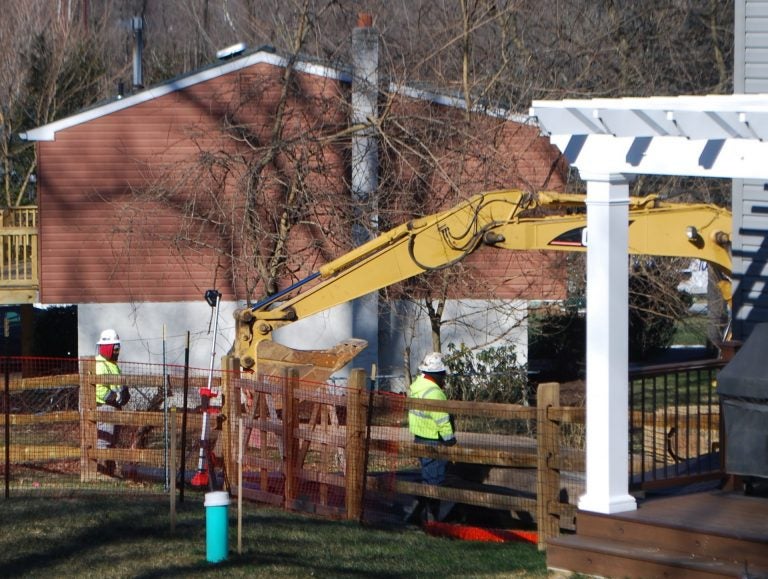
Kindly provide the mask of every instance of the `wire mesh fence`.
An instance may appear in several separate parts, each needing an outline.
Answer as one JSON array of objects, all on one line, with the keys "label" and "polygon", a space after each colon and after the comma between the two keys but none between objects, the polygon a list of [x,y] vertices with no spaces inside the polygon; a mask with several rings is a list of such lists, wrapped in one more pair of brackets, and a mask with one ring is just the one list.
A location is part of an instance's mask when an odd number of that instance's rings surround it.
[{"label": "wire mesh fence", "polygon": [[[552,533],[572,526],[576,506],[570,502],[583,491],[583,458],[583,442],[566,423],[583,422],[583,412],[553,415],[552,406],[557,404],[557,384],[539,389],[550,393],[544,407],[483,402],[421,400],[368,389],[363,371],[354,371],[347,388],[303,381],[292,375],[233,379],[228,385],[230,403],[225,405],[232,441],[238,440],[238,464],[243,465],[236,493],[250,499],[291,509],[373,523],[403,523],[410,519],[416,501],[432,505],[434,518],[443,521],[535,527],[545,517]],[[408,411],[428,409],[451,413],[459,442],[456,446],[417,443],[408,428]],[[426,484],[419,465],[424,457],[446,463],[447,476],[442,484]],[[574,475],[567,480],[560,475],[560,456]]]},{"label": "wire mesh fence", "polygon": [[[2,358],[0,380],[3,393],[1,419],[4,426],[2,474],[7,493],[54,493],[68,491],[110,489],[125,492],[161,491],[168,488],[169,417],[174,408],[183,408],[185,401],[190,415],[189,426],[199,425],[200,403],[199,387],[208,380],[208,371],[181,367],[126,362],[120,364],[122,373],[112,380],[126,385],[131,394],[131,401],[120,410],[97,405],[95,388],[97,381],[93,359]],[[99,448],[96,416],[107,415],[102,421],[112,432],[112,438],[104,448]],[[193,456],[201,434],[189,431],[180,456]],[[88,438],[89,426],[95,436]],[[107,453],[100,460],[96,453]]]},{"label": "wire mesh fence", "polygon": [[[541,414],[532,406],[487,403],[415,401],[401,394],[368,390],[366,377],[358,372],[357,382],[345,387],[301,381],[290,375],[261,377],[233,372],[122,362],[120,375],[108,378],[131,392],[129,403],[118,409],[96,404],[96,384],[106,378],[96,374],[94,359],[8,358],[2,359],[2,419],[4,428],[2,473],[7,493],[28,495],[101,490],[124,493],[168,492],[170,487],[209,491],[217,485],[245,498],[298,511],[370,522],[401,522],[415,496],[443,502],[446,519],[467,522],[496,516],[498,524],[535,524],[537,497],[543,491],[537,447],[545,442],[544,435],[560,438],[558,421],[555,432],[540,428]],[[427,447],[415,443],[407,425],[408,410],[415,406],[440,406],[453,416],[459,444],[452,447]],[[420,457],[432,456],[448,463],[446,484],[436,487],[421,482]],[[579,492],[562,493],[559,477],[547,492],[562,503]],[[204,489],[190,484],[201,469],[211,476]],[[110,444],[101,445],[99,431],[111,428]]]},{"label": "wire mesh fence", "polygon": [[[556,535],[561,528],[573,529],[574,499],[583,492],[583,459],[573,460],[574,456],[583,457],[583,438],[563,436],[568,428],[562,417],[550,416],[548,407],[480,402],[458,402],[430,403],[404,398],[382,397],[374,401],[369,464],[382,460],[386,466],[380,473],[368,468],[368,486],[381,501],[365,504],[370,517],[402,516],[412,521],[410,508],[418,508],[420,499],[434,507],[434,520],[472,525],[536,529],[546,519]],[[405,422],[408,408],[439,408],[452,414],[458,444],[450,447],[425,445],[415,441]],[[418,463],[423,456],[447,461],[446,481],[438,487],[424,483]],[[560,460],[570,456],[571,476],[558,472],[566,463]],[[392,444],[397,440],[397,467],[392,470]],[[394,506],[387,512],[376,511],[383,506]],[[379,426],[383,416],[387,417],[385,425]],[[583,413],[575,418],[583,422]],[[430,512],[421,514],[429,520]]]}]

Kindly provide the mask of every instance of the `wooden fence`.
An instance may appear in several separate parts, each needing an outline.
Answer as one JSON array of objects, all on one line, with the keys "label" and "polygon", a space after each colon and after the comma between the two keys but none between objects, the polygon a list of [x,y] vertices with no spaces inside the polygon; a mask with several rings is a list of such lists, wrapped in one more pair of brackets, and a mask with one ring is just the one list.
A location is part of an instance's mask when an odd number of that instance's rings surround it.
[{"label": "wooden fence", "polygon": [[[427,497],[460,504],[509,511],[531,513],[537,523],[540,545],[564,528],[573,529],[576,506],[564,500],[560,474],[563,470],[581,472],[585,466],[581,449],[563,449],[561,427],[564,423],[584,424],[584,408],[559,408],[559,384],[540,384],[537,407],[476,402],[418,400],[366,392],[366,375],[360,370],[353,371],[346,391],[330,392],[324,386],[301,384],[289,369],[282,377],[228,380],[231,391],[226,394],[229,435],[224,448],[238,448],[231,441],[244,440],[242,460],[243,477],[247,482],[241,493],[246,498],[291,509],[360,520],[364,519],[364,497],[377,493]],[[528,421],[535,425],[530,436],[496,435],[459,431],[460,444],[452,447],[427,447],[414,443],[404,423],[409,408],[429,409],[493,420]],[[451,486],[435,486],[401,479],[390,471],[392,464],[414,463],[424,455],[467,465],[481,465],[489,469],[529,470],[535,485],[530,495],[525,490],[451,480]],[[232,451],[225,459],[230,472],[237,470],[237,455]],[[391,416],[391,420],[372,427],[372,416]],[[384,472],[374,466],[383,464],[389,465]]]},{"label": "wooden fence", "polygon": [[[6,423],[15,430],[8,452],[10,462],[18,464],[53,463],[57,461],[80,460],[79,477],[83,483],[100,481],[97,464],[111,461],[157,467],[164,467],[167,458],[165,448],[142,448],[138,446],[97,449],[97,423],[101,422],[129,428],[134,431],[151,429],[163,431],[167,417],[164,412],[127,410],[119,412],[107,412],[96,408],[96,380],[94,360],[79,360],[80,372],[74,373],[28,377],[19,371],[9,374],[8,392],[17,396],[25,394],[58,393],[55,400],[44,410],[37,408],[18,408],[0,415],[0,425]],[[126,386],[133,391],[161,390],[170,378],[161,374],[125,373],[118,376],[110,376],[110,382]],[[191,442],[196,443],[202,424],[201,413],[192,412],[187,415],[187,428],[195,432]],[[54,431],[57,426],[70,426],[77,436],[59,435]],[[189,380],[189,386],[198,388],[204,385],[204,379],[197,377]],[[178,420],[176,436],[180,436],[182,424]],[[177,388],[182,386],[180,378],[174,378]],[[29,431],[23,436],[17,435],[23,430]],[[3,405],[5,411],[10,403],[6,401]]]},{"label": "wooden fence", "polygon": [[[256,379],[233,372],[237,361],[224,358],[225,371],[214,385],[221,390],[221,418],[211,430],[211,438],[230,481],[243,465],[242,497],[288,509],[353,520],[363,520],[375,507],[375,496],[420,496],[503,511],[530,512],[538,524],[541,543],[564,528],[572,528],[576,507],[562,500],[561,470],[583,471],[582,452],[564,449],[558,440],[562,424],[583,422],[583,409],[558,408],[558,384],[541,385],[537,407],[471,402],[414,400],[367,391],[365,373],[354,370],[348,388],[329,389],[326,385],[302,383],[289,368],[284,376]],[[8,450],[11,463],[34,463],[62,461],[79,462],[80,482],[90,484],[104,479],[97,466],[111,460],[126,465],[160,468],[166,464],[167,450],[161,447],[97,448],[97,422],[111,423],[136,430],[150,428],[162,431],[166,417],[162,411],[135,411],[105,412],[96,408],[94,362],[84,360],[78,373],[27,378],[15,374],[9,386],[16,395],[57,390],[78,396],[68,409],[7,413],[9,425],[15,428],[35,427],[37,432],[51,430],[57,425],[71,425],[70,431],[79,432],[79,440],[57,437],[39,443],[13,435]],[[530,421],[534,426],[526,436],[497,434],[490,438],[478,432],[461,431],[459,446],[426,448],[413,443],[404,422],[409,408],[437,408],[473,419]],[[534,488],[515,489],[478,482],[435,487],[398,476],[399,468],[413,466],[426,453],[460,464],[503,470],[527,471]],[[109,379],[133,389],[163,389],[163,375],[127,372]],[[170,458],[172,463],[180,464],[182,451],[193,457],[203,418],[198,411],[187,415],[188,447]],[[200,377],[190,380],[190,387],[206,386]],[[176,419],[174,436],[178,440],[182,423]],[[241,439],[244,451],[241,460],[238,451]]]},{"label": "wooden fence", "polygon": [[[221,409],[209,435],[228,480],[242,480],[242,484],[229,490],[248,499],[289,509],[349,520],[364,520],[379,507],[392,504],[393,497],[422,497],[505,512],[528,513],[537,526],[540,544],[564,530],[573,529],[576,511],[575,500],[583,489],[584,456],[583,449],[584,407],[560,407],[558,384],[540,384],[536,406],[457,401],[418,400],[368,390],[364,371],[354,370],[346,389],[299,381],[294,370],[287,368],[281,377],[240,376],[238,361],[225,356],[221,375],[215,378],[214,387],[221,392]],[[160,411],[106,412],[96,409],[93,361],[80,361],[80,373],[30,378],[15,376],[10,385],[12,392],[59,390],[77,393],[77,406],[43,412],[17,411],[7,414],[10,427],[72,425],[79,434],[79,440],[54,440],[36,444],[13,436],[8,452],[11,463],[64,460],[79,461],[79,478],[84,484],[99,480],[98,464],[106,461],[160,468],[167,464],[168,450],[159,445],[97,449],[97,422],[112,423],[137,430],[151,428],[161,432],[168,416]],[[426,447],[413,442],[405,420],[409,409],[438,409],[462,418],[456,447]],[[476,468],[484,473],[483,479],[452,478],[444,487],[419,483],[418,458],[426,455],[447,460],[470,470]],[[163,373],[125,373],[109,380],[134,389],[162,391],[165,385]],[[187,413],[186,428],[190,434],[186,449],[179,447],[171,462],[180,465],[183,456],[195,456],[203,419],[199,411]],[[664,433],[701,424],[700,420],[682,419],[678,411],[663,428]],[[187,389],[207,386],[198,375],[187,380]],[[174,439],[178,440],[183,423],[175,419]],[[182,385],[180,376],[173,377],[175,390]],[[656,453],[669,454],[669,444]],[[699,411],[695,408],[687,409],[691,416]]]},{"label": "wooden fence", "polygon": [[[98,465],[110,461],[133,465],[141,465],[161,468],[167,465],[169,457],[166,448],[140,448],[141,444],[134,440],[130,447],[98,448],[98,424],[102,423],[131,428],[135,431],[141,429],[152,429],[161,432],[168,427],[166,414],[161,411],[106,411],[97,409],[96,400],[96,385],[95,362],[91,360],[82,361],[82,366],[80,374],[79,401],[80,441],[79,456],[81,465],[80,474],[82,482],[90,482],[99,479]],[[109,375],[109,383],[128,387],[130,391],[142,390],[147,391],[164,392],[170,381],[171,388],[200,388],[206,385],[205,378],[189,378],[184,385],[179,377],[172,379],[161,374],[131,374]],[[199,441],[203,418],[201,412],[187,412],[184,422],[175,419],[175,430],[171,435],[178,440],[181,436],[182,426],[194,433],[190,441],[193,445]],[[189,452],[189,444],[186,448],[178,447],[178,456],[171,458],[175,464],[183,464],[181,452]],[[220,386],[220,379],[216,378],[216,387]]]}]

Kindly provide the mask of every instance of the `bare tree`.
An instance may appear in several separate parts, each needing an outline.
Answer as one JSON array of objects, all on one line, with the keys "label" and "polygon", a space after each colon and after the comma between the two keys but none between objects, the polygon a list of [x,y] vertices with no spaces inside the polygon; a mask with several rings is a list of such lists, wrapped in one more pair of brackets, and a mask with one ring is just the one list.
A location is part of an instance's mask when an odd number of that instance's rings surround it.
[{"label": "bare tree", "polygon": [[3,39],[12,50],[4,50],[0,62],[0,124],[2,128],[0,151],[2,157],[3,205],[11,207],[31,201],[33,197],[32,186],[36,162],[32,146],[19,140],[18,134],[29,128],[48,123],[86,107],[113,91],[119,68],[109,68],[115,43],[107,41],[113,31],[113,14],[108,3],[96,13],[86,11],[89,2],[71,0],[55,3],[42,0],[9,0],[4,7],[15,18],[5,18],[0,25]]},{"label": "bare tree", "polygon": [[[503,112],[526,112],[533,98],[547,98],[728,92],[731,85],[733,1],[708,0],[621,2],[614,1],[506,0],[284,0],[127,0],[81,1],[6,0],[22,23],[3,20],[3,38],[18,50],[4,52],[0,60],[3,182],[5,204],[20,204],[26,197],[35,162],[32,150],[13,139],[19,131],[54,120],[115,93],[117,84],[129,74],[133,39],[128,20],[138,15],[145,23],[144,80],[147,86],[210,63],[217,49],[242,40],[252,47],[271,45],[290,60],[282,76],[238,99],[220,103],[219,125],[213,135],[189,126],[189,137],[197,146],[195,157],[146,168],[154,184],[134,193],[176,211],[183,226],[172,232],[146,231],[150,235],[167,235],[182,254],[191,249],[217,252],[233,288],[246,300],[260,291],[270,295],[315,265],[311,260],[329,259],[351,247],[350,224],[360,212],[350,197],[340,204],[338,193],[350,184],[334,180],[355,131],[373,129],[382,144],[380,182],[376,202],[383,228],[444,208],[478,191],[514,186],[533,191],[549,187],[579,187],[578,179],[563,171],[562,160],[554,158],[547,170],[531,178],[526,154],[536,143],[523,126],[508,122]],[[382,39],[382,67],[386,85],[421,87],[458,98],[465,106],[460,110],[412,101],[386,89],[381,93],[382,113],[372,126],[349,126],[346,94],[309,97],[294,73],[297,59],[320,59],[325,63],[350,62],[350,32],[360,11],[372,12]],[[423,304],[438,337],[445,301],[461,290],[492,298],[502,294],[500,286],[470,287],[477,265],[471,261],[449,272],[437,273],[388,291],[387,297],[413,297]],[[671,199],[684,193],[696,199],[718,198],[719,184],[674,180],[640,179],[634,193],[661,188]],[[269,101],[271,116],[254,120],[255,109]]]}]

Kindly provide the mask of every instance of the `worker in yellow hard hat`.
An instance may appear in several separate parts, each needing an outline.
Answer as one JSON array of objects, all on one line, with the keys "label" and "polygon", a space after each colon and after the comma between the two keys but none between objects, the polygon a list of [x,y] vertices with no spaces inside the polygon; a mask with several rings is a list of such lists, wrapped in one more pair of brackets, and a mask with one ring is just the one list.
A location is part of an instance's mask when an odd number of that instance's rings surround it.
[{"label": "worker in yellow hard hat", "polygon": [[[451,415],[443,411],[420,409],[410,409],[408,415],[409,430],[413,434],[415,443],[434,446],[454,446],[457,442]],[[432,352],[427,354],[419,366],[420,374],[408,388],[408,397],[426,400],[448,400],[442,388],[445,384],[447,369],[441,353]],[[447,461],[430,457],[420,457],[422,483],[430,485],[441,485],[445,482]],[[420,518],[428,520],[439,519],[440,500],[433,499],[423,500],[418,498],[405,519],[409,522],[414,522]]]}]

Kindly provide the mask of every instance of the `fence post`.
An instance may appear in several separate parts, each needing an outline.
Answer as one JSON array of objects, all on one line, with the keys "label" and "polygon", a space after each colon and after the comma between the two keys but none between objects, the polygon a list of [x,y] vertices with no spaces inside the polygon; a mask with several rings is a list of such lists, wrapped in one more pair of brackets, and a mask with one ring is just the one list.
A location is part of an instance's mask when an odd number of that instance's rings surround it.
[{"label": "fence post", "polygon": [[294,432],[298,427],[294,395],[294,391],[298,383],[298,372],[291,367],[284,375],[283,413],[282,417],[283,423],[283,456],[284,482],[284,507],[290,509],[296,496],[294,466],[296,458],[296,441]]},{"label": "fence post", "polygon": [[238,422],[240,406],[240,389],[236,385],[240,367],[239,359],[229,356],[223,356],[221,365],[222,371],[221,381],[222,387],[224,421],[222,428],[222,443],[221,447],[222,459],[227,477],[231,482],[233,473],[237,472],[236,468],[236,431]]},{"label": "fence post", "polygon": [[364,488],[365,472],[365,446],[366,420],[365,398],[362,394],[366,381],[365,372],[361,369],[355,369],[351,372],[347,397],[346,453],[346,464],[347,468],[345,482],[346,492],[345,496],[346,516],[347,520],[360,520],[362,516],[362,500]]},{"label": "fence post", "polygon": [[538,539],[538,550],[545,550],[547,538],[559,536],[559,510],[556,505],[559,501],[560,471],[559,442],[559,424],[548,417],[548,409],[559,405],[559,395],[560,387],[558,383],[543,383],[538,386],[537,395],[537,492],[536,500]]},{"label": "fence post", "polygon": [[81,483],[95,480],[97,476],[97,460],[90,457],[97,445],[97,424],[94,414],[96,410],[96,398],[94,377],[95,371],[94,359],[86,359],[81,362],[79,396],[80,422],[81,448],[80,452],[81,472]]}]

